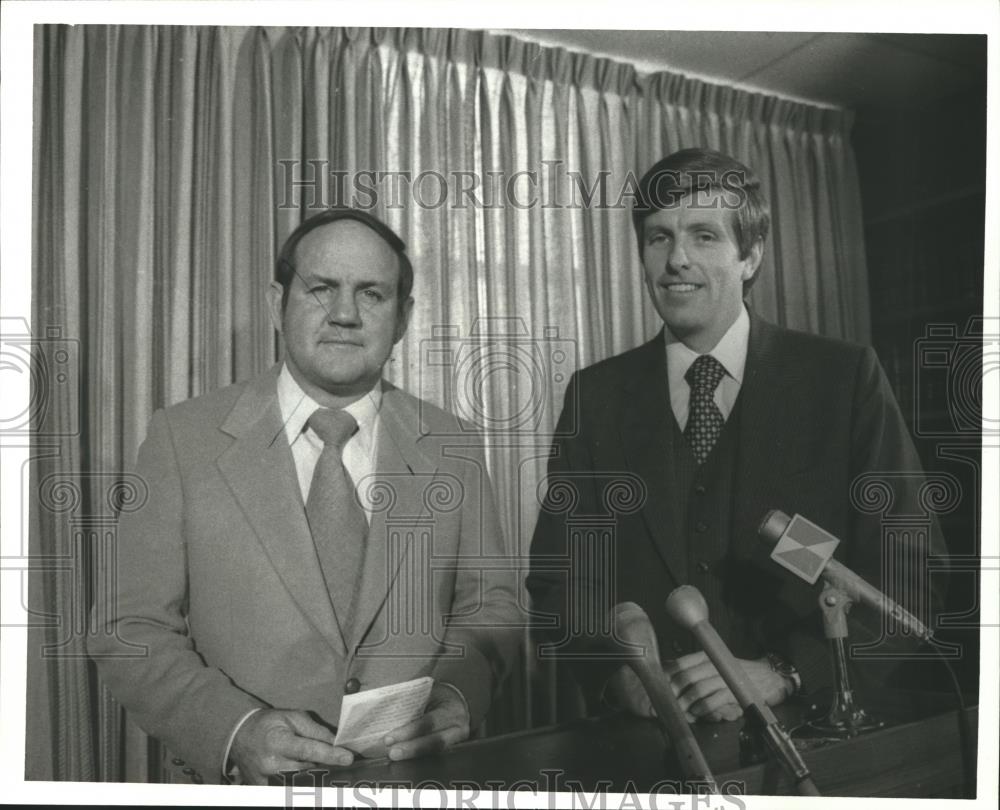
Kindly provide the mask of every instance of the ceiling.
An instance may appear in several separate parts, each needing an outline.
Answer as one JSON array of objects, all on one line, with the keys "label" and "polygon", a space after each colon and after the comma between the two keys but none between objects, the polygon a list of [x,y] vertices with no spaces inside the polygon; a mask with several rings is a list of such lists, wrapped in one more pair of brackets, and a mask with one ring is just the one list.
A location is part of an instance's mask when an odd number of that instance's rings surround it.
[{"label": "ceiling", "polygon": [[544,44],[608,57],[634,64],[641,73],[668,70],[703,79],[824,105],[860,110],[912,104],[953,94],[978,85],[985,86],[986,64],[986,35],[951,34],[742,32],[710,31],[650,31],[515,29],[503,32]]}]

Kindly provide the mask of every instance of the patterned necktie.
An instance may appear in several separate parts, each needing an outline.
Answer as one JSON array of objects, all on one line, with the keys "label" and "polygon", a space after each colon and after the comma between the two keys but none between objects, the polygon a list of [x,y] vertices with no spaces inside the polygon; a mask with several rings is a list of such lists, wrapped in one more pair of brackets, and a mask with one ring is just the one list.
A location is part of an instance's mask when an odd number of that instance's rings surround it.
[{"label": "patterned necktie", "polygon": [[346,411],[320,408],[308,419],[308,425],[325,443],[315,468],[306,504],[306,512],[323,574],[342,629],[346,637],[357,583],[360,578],[364,548],[368,527],[364,512],[357,499],[352,481],[345,468],[342,459],[343,447],[358,428],[356,420]]},{"label": "patterned necktie", "polygon": [[715,390],[726,373],[724,368],[712,355],[700,355],[685,373],[685,379],[691,388],[688,420],[684,430],[684,436],[693,453],[698,464],[704,463],[718,439],[724,425],[724,418],[714,400]]}]

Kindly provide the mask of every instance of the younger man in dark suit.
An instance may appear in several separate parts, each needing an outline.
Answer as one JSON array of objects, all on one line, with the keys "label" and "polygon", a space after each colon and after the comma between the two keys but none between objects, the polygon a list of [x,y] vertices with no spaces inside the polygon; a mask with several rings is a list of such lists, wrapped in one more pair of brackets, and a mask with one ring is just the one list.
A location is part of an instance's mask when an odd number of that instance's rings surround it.
[{"label": "younger man in dark suit", "polygon": [[[879,520],[852,507],[849,494],[856,476],[872,471],[920,471],[919,461],[887,381],[871,348],[779,328],[750,313],[742,300],[759,271],[769,224],[769,209],[755,174],[740,162],[710,149],[687,149],[663,158],[642,178],[633,217],[647,290],[666,327],[649,343],[579,371],[569,384],[549,467],[549,487],[563,479],[576,490],[575,516],[606,514],[600,488],[619,473],[639,476],[642,507],[617,513],[609,567],[587,565],[578,539],[571,539],[563,506],[550,496],[539,517],[531,549],[534,560],[564,557],[572,562],[568,575],[535,564],[527,582],[536,610],[557,615],[568,648],[582,645],[582,611],[604,616],[614,604],[632,600],[645,609],[655,627],[664,668],[690,720],[734,719],[741,711],[730,691],[688,633],[679,632],[665,616],[664,599],[678,585],[691,582],[706,596],[712,621],[769,704],[778,704],[798,690],[811,690],[830,681],[830,666],[814,590],[769,560],[757,537],[757,527],[769,509],[801,514],[844,540],[836,556],[878,586],[881,582],[882,541]],[[629,670],[578,667],[592,693],[644,715],[650,702]],[[850,642],[878,642],[882,622],[857,607]],[[896,494],[900,506],[916,501],[918,477]],[[939,537],[932,536],[933,554],[944,551]]]}]

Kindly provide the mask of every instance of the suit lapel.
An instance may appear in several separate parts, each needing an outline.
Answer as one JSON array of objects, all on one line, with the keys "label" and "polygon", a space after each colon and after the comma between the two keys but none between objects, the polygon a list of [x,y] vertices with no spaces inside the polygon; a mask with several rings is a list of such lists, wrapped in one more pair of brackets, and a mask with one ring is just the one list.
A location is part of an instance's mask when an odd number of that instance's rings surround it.
[{"label": "suit lapel", "polygon": [[669,535],[669,527],[674,524],[670,512],[674,482],[672,458],[673,448],[670,398],[663,335],[662,331],[636,354],[635,369],[627,376],[625,408],[621,427],[622,441],[628,468],[642,478],[647,488],[647,498],[641,514],[660,555],[676,580],[682,583],[685,566],[683,545]]},{"label": "suit lapel", "polygon": [[[423,453],[420,444],[427,430],[420,425],[413,398],[385,382],[380,411],[376,469],[373,482],[361,486],[372,493],[379,508],[374,508],[367,540],[361,585],[358,591],[353,624],[353,641],[356,645],[365,637],[393,586],[402,561],[411,550],[409,545],[418,533],[413,529],[419,520],[431,516],[423,496],[436,470],[437,462]],[[391,534],[399,545],[392,548],[389,539]]]},{"label": "suit lapel", "polygon": [[343,654],[346,649],[321,570],[304,511],[292,454],[284,432],[276,392],[279,365],[249,384],[220,428],[236,440],[217,458],[217,465],[283,582],[303,613],[337,653]]},{"label": "suit lapel", "polygon": [[762,507],[766,502],[775,471],[789,469],[788,434],[796,427],[787,405],[788,399],[781,393],[790,387],[785,378],[779,344],[780,332],[770,324],[751,314],[751,325],[743,383],[739,394],[741,410],[737,460],[734,483],[733,539],[735,544],[756,543],[756,530],[763,516]]}]

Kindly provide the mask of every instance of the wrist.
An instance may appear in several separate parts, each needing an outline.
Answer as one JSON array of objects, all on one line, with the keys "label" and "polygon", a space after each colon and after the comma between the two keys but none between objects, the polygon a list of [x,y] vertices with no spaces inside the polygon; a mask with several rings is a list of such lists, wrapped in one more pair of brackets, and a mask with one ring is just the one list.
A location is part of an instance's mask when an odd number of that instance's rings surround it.
[{"label": "wrist", "polygon": [[247,721],[254,715],[261,711],[261,707],[256,707],[247,712],[237,723],[231,732],[224,752],[222,773],[225,781],[235,781],[239,779],[239,772],[235,762],[232,761],[233,753],[237,738],[247,725]]},{"label": "wrist", "polygon": [[436,685],[444,688],[445,694],[450,694],[453,698],[457,698],[457,702],[461,705],[467,718],[471,719],[471,715],[468,701],[461,689],[456,685],[447,681],[437,681]]},{"label": "wrist", "polygon": [[801,677],[797,669],[788,661],[776,653],[770,652],[766,654],[765,658],[771,670],[781,677],[785,681],[786,691],[785,698],[796,696],[801,693],[802,689]]}]

